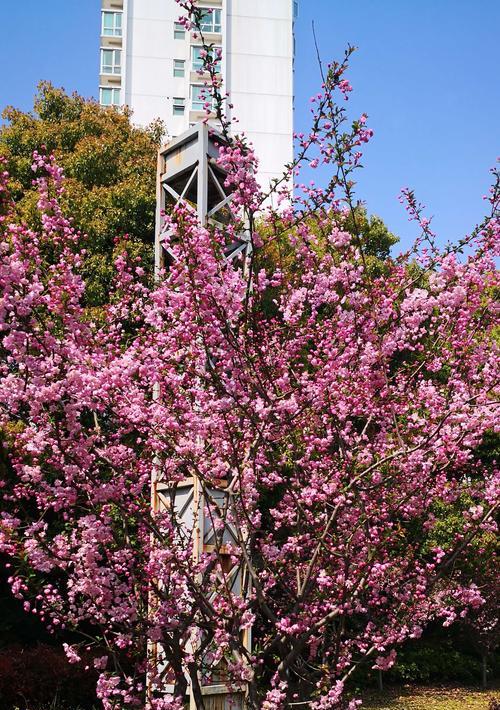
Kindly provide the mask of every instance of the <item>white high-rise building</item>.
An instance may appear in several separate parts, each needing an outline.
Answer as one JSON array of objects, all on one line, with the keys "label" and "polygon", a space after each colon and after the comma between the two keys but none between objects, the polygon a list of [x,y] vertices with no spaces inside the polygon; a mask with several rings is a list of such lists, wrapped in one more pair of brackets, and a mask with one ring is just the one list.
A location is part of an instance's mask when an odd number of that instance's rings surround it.
[{"label": "white high-rise building", "polygon": [[[293,67],[294,45],[293,26],[298,4],[295,0],[199,0],[198,6],[206,11],[203,22],[203,33],[206,42],[222,48],[221,70],[225,91],[230,92],[234,116],[238,119],[237,132],[244,132],[255,147],[260,162],[259,179],[264,188],[269,185],[269,180],[282,175],[284,165],[293,159]],[[100,103],[104,105],[128,105],[133,111],[133,122],[145,126],[158,117],[163,120],[171,137],[177,136],[204,117],[203,78],[198,72],[202,63],[200,55],[200,41],[177,21],[182,10],[174,0],[102,0],[100,76]]]}]

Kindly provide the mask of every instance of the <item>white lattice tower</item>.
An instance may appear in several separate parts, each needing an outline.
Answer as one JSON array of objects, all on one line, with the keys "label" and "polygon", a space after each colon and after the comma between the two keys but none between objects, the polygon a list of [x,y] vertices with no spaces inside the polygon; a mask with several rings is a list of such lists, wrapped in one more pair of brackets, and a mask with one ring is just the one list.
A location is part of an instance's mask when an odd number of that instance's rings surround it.
[{"label": "white lattice tower", "polygon": [[[237,219],[231,209],[232,196],[224,185],[226,175],[217,163],[220,146],[226,143],[224,137],[205,123],[199,123],[161,149],[158,158],[156,233],[155,246],[155,262],[157,271],[167,267],[174,257],[170,250],[164,246],[164,214],[180,203],[196,213],[199,223],[204,226],[219,226],[222,230],[226,221]],[[174,486],[164,482],[155,473],[152,483],[152,504],[155,511],[174,509],[181,528],[192,547],[193,561],[197,562],[203,552],[211,552],[216,549],[232,592],[239,595],[248,593],[249,583],[243,564],[232,565],[227,545],[238,544],[238,533],[226,518],[233,499],[226,487],[208,488],[196,477],[188,478]],[[207,710],[240,710],[245,705],[245,688],[238,692],[229,689],[217,675],[217,669],[212,669],[209,680],[200,672],[200,682]],[[238,256],[247,264],[252,245],[246,233],[240,237],[226,248],[226,259],[231,262]],[[246,631],[242,640],[247,650],[251,649],[251,633]],[[195,710],[196,706],[190,685],[189,708]],[[219,520],[225,521],[221,531],[217,532]],[[173,693],[173,687],[166,686],[165,694]],[[156,656],[161,664],[161,652],[156,648]],[[211,599],[208,589],[206,598]]]}]

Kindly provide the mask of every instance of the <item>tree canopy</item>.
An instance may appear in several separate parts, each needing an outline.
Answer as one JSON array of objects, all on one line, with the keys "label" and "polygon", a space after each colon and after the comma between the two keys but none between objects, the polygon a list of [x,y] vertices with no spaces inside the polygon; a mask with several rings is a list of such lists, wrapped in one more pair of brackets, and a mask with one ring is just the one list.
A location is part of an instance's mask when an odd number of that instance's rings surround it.
[{"label": "tree canopy", "polygon": [[17,206],[17,218],[38,229],[37,194],[33,182],[33,151],[42,150],[55,156],[66,177],[62,207],[73,219],[74,226],[86,236],[83,269],[87,285],[86,300],[89,306],[99,306],[106,302],[113,270],[112,265],[117,240],[126,237],[128,248],[143,258],[146,267],[152,263],[154,233],[157,151],[164,128],[159,121],[144,129],[133,126],[130,111],[104,107],[75,93],[71,95],[47,82],[40,82],[32,113],[9,107],[4,110],[3,117],[8,122],[0,128],[0,152],[7,160],[6,167],[11,177],[10,189]]}]

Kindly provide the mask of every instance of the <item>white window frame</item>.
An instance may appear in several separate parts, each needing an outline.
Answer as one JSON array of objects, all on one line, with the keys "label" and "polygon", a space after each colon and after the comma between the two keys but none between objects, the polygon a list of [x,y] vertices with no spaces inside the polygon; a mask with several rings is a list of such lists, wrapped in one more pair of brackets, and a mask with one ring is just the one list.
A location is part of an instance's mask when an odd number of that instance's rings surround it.
[{"label": "white window frame", "polygon": [[173,97],[172,110],[173,116],[185,116],[186,99],[182,97]]},{"label": "white window frame", "polygon": [[[99,102],[101,106],[109,107],[116,106],[121,106],[121,87],[99,86]],[[108,91],[112,92],[112,99],[111,103],[104,103],[102,99],[103,93],[104,91]],[[118,99],[116,102],[115,97],[117,93]]]},{"label": "white window frame", "polygon": [[[100,70],[101,74],[106,75],[112,75],[117,76],[121,75],[122,67],[121,61],[122,57],[122,50],[113,48],[101,47],[100,64]],[[104,52],[111,52],[113,56],[112,64],[105,65],[103,60],[104,60]],[[111,68],[111,71],[105,71],[105,66]],[[117,55],[119,57],[119,61],[117,63],[116,59]]]},{"label": "white window frame", "polygon": [[173,74],[174,78],[185,78],[185,69],[186,61],[182,59],[173,59]]},{"label": "white window frame", "polygon": [[186,31],[185,27],[181,23],[176,21],[175,23],[174,21],[174,39],[177,40],[181,40],[185,39]]},{"label": "white window frame", "polygon": [[[106,37],[122,37],[123,31],[123,11],[106,10],[102,10],[101,15],[101,36]],[[113,15],[113,26],[110,33],[105,32],[104,19],[105,15]],[[118,28],[116,22],[118,15],[120,18],[120,25]]]},{"label": "white window frame", "polygon": [[[203,7],[202,10],[206,11],[203,18],[200,23],[200,28],[202,32],[212,34],[221,34],[222,30],[222,8],[218,7]],[[216,13],[218,13],[219,18],[219,22],[216,22]],[[205,26],[203,26],[203,22],[205,22]]]}]

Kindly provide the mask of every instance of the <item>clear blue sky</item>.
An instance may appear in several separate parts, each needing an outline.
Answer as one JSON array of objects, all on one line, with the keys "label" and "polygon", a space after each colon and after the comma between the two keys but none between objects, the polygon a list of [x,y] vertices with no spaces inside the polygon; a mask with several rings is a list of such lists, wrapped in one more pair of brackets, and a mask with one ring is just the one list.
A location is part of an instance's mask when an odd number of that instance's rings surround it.
[{"label": "clear blue sky", "polygon": [[[296,88],[297,128],[304,129],[308,119],[308,99],[316,90],[319,80],[311,27],[314,19],[321,53],[325,61],[341,57],[347,42],[360,47],[353,57],[350,78],[355,90],[349,103],[354,116],[366,111],[375,136],[365,153],[365,169],[360,173],[358,195],[366,201],[369,211],[379,214],[406,245],[416,235],[396,197],[403,186],[410,185],[427,205],[443,241],[459,237],[470,230],[484,213],[483,197],[489,184],[489,170],[499,153],[500,101],[498,39],[500,32],[500,0],[301,0],[297,27]],[[37,81],[44,78],[89,97],[97,93],[100,0],[0,0],[0,107],[11,104],[24,109],[30,109]]]}]

